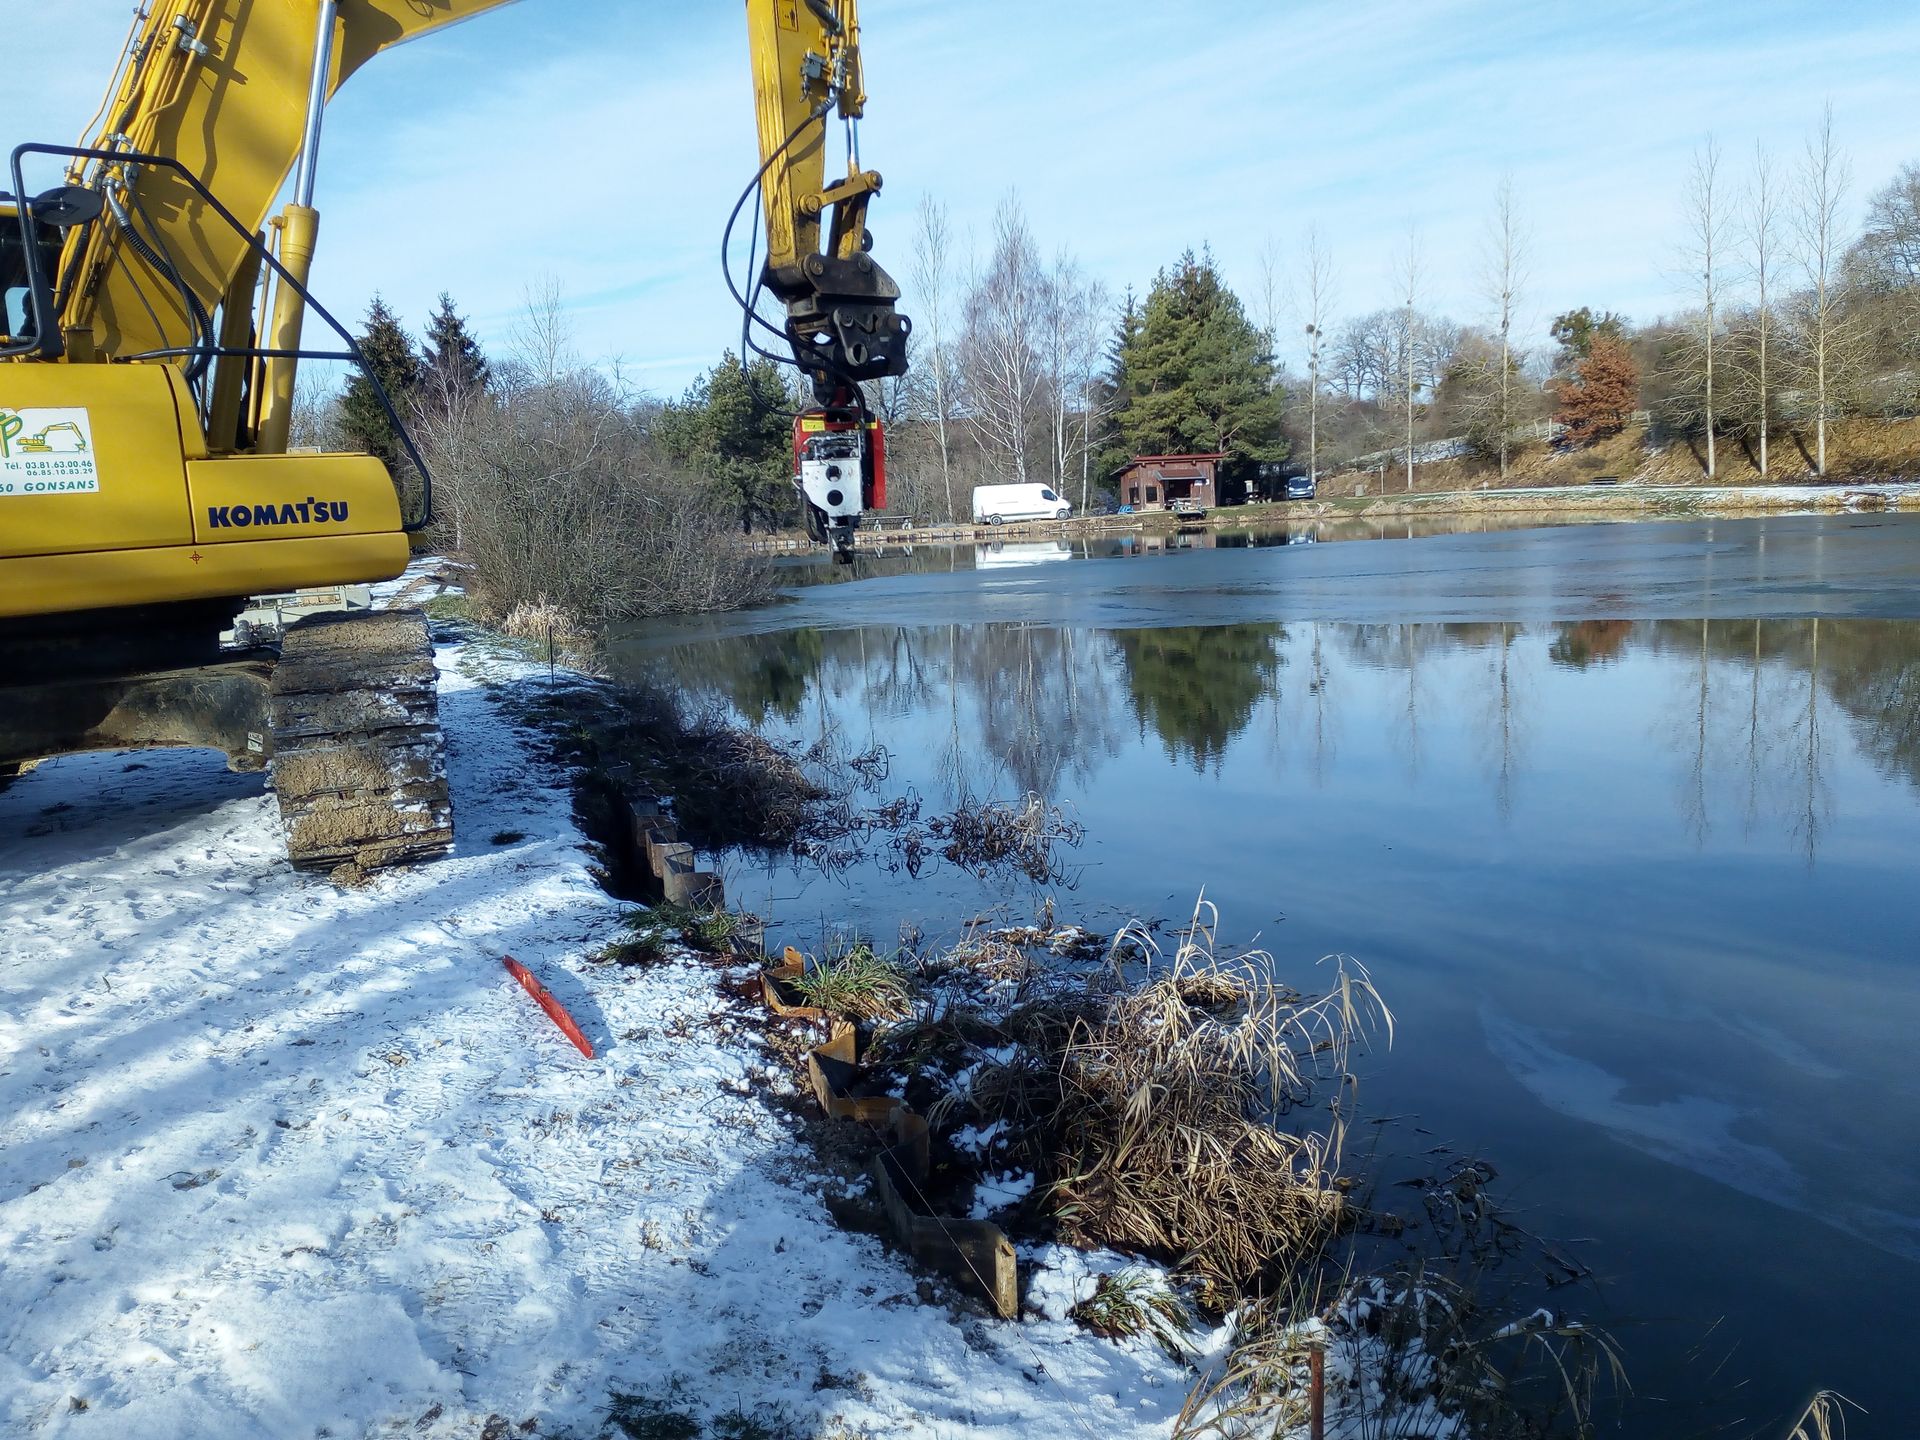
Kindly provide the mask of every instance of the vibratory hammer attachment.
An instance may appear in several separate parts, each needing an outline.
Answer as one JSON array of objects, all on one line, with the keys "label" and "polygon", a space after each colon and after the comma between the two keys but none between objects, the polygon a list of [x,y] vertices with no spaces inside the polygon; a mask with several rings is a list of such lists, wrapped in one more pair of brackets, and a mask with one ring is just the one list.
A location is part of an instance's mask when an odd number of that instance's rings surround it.
[{"label": "vibratory hammer attachment", "polygon": [[836,563],[851,563],[855,531],[863,511],[883,509],[886,503],[884,431],[880,423],[850,408],[828,407],[803,412],[795,418],[793,437],[796,487],[800,493],[811,539],[832,547]]}]

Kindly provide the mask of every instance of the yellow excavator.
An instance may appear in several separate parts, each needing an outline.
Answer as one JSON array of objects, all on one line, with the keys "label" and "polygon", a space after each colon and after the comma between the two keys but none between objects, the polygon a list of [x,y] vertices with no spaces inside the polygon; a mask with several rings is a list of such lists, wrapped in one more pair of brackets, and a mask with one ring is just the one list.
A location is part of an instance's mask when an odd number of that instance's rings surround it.
[{"label": "yellow excavator", "polygon": [[[79,145],[19,144],[0,183],[0,789],[45,758],[93,750],[185,745],[221,749],[235,770],[269,768],[295,864],[365,870],[444,852],[453,834],[426,620],[414,610],[345,612],[299,621],[275,645],[238,650],[220,640],[249,596],[398,578],[431,511],[431,481],[394,398],[382,391],[350,334],[307,290],[320,224],[313,205],[324,107],[347,77],[384,50],[512,0],[153,0],[139,9],[100,111]],[[865,102],[856,0],[747,0],[748,38],[761,165],[741,202],[758,192],[766,228],[765,263],[746,288],[730,282],[748,323],[772,332],[813,386],[815,429],[867,430],[861,383],[905,372],[908,320],[895,309],[899,290],[869,254],[868,206],[882,181],[858,164],[857,127]],[[350,361],[369,377],[418,479],[403,492],[381,462],[367,455],[289,453],[297,367],[302,360]],[[809,516],[817,531],[850,532],[862,498],[815,465]],[[847,125],[848,170],[829,184],[825,157],[832,119]],[[786,308],[783,326],[758,318],[763,291]],[[302,336],[318,321],[333,339],[313,347]]]}]

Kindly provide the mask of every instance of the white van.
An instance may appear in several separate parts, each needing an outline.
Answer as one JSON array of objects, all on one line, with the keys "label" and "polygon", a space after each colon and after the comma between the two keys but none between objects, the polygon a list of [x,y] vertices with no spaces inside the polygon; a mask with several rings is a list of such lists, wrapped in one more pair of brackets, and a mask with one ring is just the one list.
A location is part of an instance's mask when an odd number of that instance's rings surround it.
[{"label": "white van", "polygon": [[1035,483],[977,486],[972,495],[973,522],[994,525],[1011,522],[1039,520],[1065,520],[1071,517],[1072,505],[1046,485]]}]

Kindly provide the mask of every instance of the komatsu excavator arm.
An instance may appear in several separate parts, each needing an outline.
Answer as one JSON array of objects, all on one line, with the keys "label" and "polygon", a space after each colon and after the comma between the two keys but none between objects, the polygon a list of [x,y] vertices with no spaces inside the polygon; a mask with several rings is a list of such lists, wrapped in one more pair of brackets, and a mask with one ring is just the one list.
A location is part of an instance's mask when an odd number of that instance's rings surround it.
[{"label": "komatsu excavator arm", "polygon": [[[246,596],[393,579],[430,510],[431,483],[398,415],[346,329],[309,295],[306,282],[320,227],[313,203],[324,107],[350,75],[383,50],[512,0],[143,0],[101,109],[80,143],[14,146],[0,188],[0,787],[49,755],[155,745],[213,745],[241,770],[270,765],[296,863],[373,865],[434,854],[451,842],[451,815],[434,706],[434,665],[424,617],[404,610],[300,622],[278,643],[236,656],[219,638]],[[868,254],[867,207],[881,180],[859,166],[856,126],[865,104],[855,0],[746,0],[760,164],[747,193],[760,192],[769,239],[766,268],[746,283],[746,307],[768,292],[786,309],[783,326],[757,321],[786,344],[824,406],[807,423],[826,438],[796,459],[809,517],[847,541],[862,504],[880,494],[879,437],[859,392],[863,382],[904,371],[908,322],[896,312],[897,289]],[[410,504],[375,456],[288,452],[297,365],[310,358],[359,362],[411,459]],[[847,175],[828,184],[825,155],[831,122],[848,126]],[[343,349],[317,350],[302,334],[323,320]]]},{"label": "komatsu excavator arm", "polygon": [[[871,257],[872,238],[866,223],[870,199],[882,188],[879,172],[861,169],[857,135],[866,100],[859,48],[859,22],[855,0],[779,0],[748,6],[762,172],[761,190],[768,234],[764,286],[787,308],[787,338],[821,405],[847,402],[852,386],[906,371],[907,320],[896,312],[899,289]],[[847,173],[829,186],[825,174],[826,139],[832,118],[847,127]]]},{"label": "komatsu excavator arm", "polygon": [[[319,234],[313,200],[324,106],[355,71],[384,50],[514,0],[158,0],[139,15],[100,112],[67,172],[68,186],[38,201],[39,227],[16,217],[25,244],[44,244],[49,218],[63,222],[64,246],[39,302],[53,312],[16,353],[79,362],[162,356],[213,377],[203,403],[211,449],[276,454],[285,451],[297,356],[273,355],[255,375],[242,357],[216,353],[243,349],[262,266],[254,232],[272,229],[280,264],[292,277],[257,324],[269,351],[297,351],[306,307],[301,295]],[[768,243],[763,285],[787,310],[787,341],[823,404],[858,382],[904,372],[906,321],[895,312],[898,289],[868,254],[867,208],[881,177],[858,166],[856,127],[865,105],[856,0],[748,0],[746,8]],[[828,124],[836,118],[850,127],[849,173],[829,186],[824,175]],[[293,195],[276,216],[271,211],[291,174]],[[258,386],[247,415],[241,412],[241,391]]]},{"label": "komatsu excavator arm", "polygon": [[[831,545],[836,561],[851,561],[854,532],[864,511],[885,507],[884,434],[864,403],[863,383],[906,373],[910,322],[897,311],[898,287],[872,257],[867,217],[870,201],[881,190],[881,175],[861,166],[857,130],[866,100],[855,0],[782,0],[748,6],[762,166],[759,183],[768,239],[766,263],[746,304],[752,329],[754,301],[762,287],[786,307],[785,342],[810,380],[818,408],[795,417],[795,480],[810,535]],[[828,184],[825,162],[829,125],[837,119],[847,130],[845,175]]]}]

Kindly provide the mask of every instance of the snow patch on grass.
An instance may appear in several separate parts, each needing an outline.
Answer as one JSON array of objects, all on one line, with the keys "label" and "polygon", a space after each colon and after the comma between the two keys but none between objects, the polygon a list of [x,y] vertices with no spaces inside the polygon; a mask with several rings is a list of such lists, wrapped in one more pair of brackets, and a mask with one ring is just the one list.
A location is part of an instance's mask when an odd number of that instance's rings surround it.
[{"label": "snow patch on grass", "polygon": [[[438,657],[460,844],[448,859],[347,893],[288,868],[265,784],[200,751],[76,757],[46,764],[0,795],[0,1295],[0,1432],[12,1436],[365,1436],[399,1426],[424,1440],[498,1433],[491,1416],[549,1437],[608,1435],[615,1407],[664,1397],[718,1434],[731,1414],[771,1434],[1164,1437],[1187,1389],[1185,1374],[1150,1346],[1091,1341],[1053,1305],[1025,1324],[999,1323],[951,1300],[921,1304],[917,1274],[873,1239],[837,1231],[808,1185],[811,1164],[785,1119],[757,1097],[758,1055],[713,1035],[714,973],[682,960],[642,969],[587,966],[586,955],[618,934],[620,908],[593,883],[567,788],[496,701],[514,688],[544,685],[546,669],[451,645]],[[499,965],[504,953],[527,963],[577,1019],[601,1058],[582,1059]]]}]

